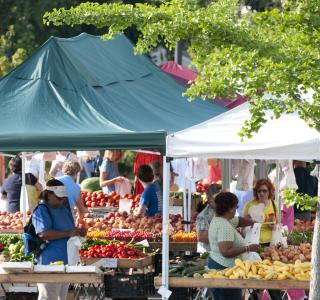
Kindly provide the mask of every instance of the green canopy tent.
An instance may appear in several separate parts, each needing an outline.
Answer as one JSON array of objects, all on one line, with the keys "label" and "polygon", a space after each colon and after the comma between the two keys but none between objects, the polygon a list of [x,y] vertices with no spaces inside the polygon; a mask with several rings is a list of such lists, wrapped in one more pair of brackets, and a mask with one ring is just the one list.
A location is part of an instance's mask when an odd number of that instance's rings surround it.
[{"label": "green canopy tent", "polygon": [[103,41],[98,37],[83,33],[76,37],[67,39],[52,37],[24,62],[0,81],[0,101],[1,105],[0,132],[0,150],[24,151],[33,150],[48,151],[52,150],[117,148],[128,149],[158,148],[164,150],[166,135],[191,126],[213,117],[225,111],[224,107],[197,99],[191,103],[183,96],[184,88],[168,75],[164,73],[145,56],[134,56],[132,43],[123,35],[116,36],[113,40]]}]

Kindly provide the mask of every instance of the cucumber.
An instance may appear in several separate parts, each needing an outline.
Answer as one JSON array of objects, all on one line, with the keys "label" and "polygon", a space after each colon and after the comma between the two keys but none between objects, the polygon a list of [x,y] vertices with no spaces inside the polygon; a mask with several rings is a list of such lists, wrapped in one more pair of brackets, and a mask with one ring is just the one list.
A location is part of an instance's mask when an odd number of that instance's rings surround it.
[{"label": "cucumber", "polygon": [[182,275],[186,276],[186,274],[190,273],[194,273],[196,271],[200,271],[204,269],[204,266],[200,266],[198,265],[196,266],[192,266],[184,269],[182,273]]},{"label": "cucumber", "polygon": [[185,276],[188,277],[193,277],[194,274],[199,273],[203,271],[204,271],[204,267],[203,266],[201,270],[196,270],[185,273]]}]

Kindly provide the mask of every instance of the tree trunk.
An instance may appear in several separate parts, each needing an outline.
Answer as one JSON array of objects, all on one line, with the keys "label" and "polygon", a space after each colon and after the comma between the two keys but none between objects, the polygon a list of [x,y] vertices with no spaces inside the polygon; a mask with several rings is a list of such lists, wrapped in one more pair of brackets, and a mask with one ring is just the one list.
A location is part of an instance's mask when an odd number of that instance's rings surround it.
[{"label": "tree trunk", "polygon": [[320,298],[320,187],[320,178],[318,173],[318,204],[316,210],[316,220],[314,230],[312,249],[312,263],[310,289],[309,299],[312,300],[319,300]]}]

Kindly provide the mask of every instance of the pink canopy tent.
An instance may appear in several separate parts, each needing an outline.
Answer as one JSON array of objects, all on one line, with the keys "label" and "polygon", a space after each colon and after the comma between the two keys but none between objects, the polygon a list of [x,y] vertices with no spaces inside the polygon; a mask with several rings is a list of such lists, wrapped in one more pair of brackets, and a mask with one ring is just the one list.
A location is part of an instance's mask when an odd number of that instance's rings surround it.
[{"label": "pink canopy tent", "polygon": [[[168,74],[181,83],[186,86],[188,86],[190,81],[194,80],[198,75],[197,73],[190,70],[178,64],[173,61],[167,61],[165,64],[161,65],[161,70]],[[247,101],[247,98],[243,97],[244,96],[237,95],[237,97],[234,101],[227,99],[214,99],[213,101],[218,104],[224,106],[229,109],[231,109]]]}]

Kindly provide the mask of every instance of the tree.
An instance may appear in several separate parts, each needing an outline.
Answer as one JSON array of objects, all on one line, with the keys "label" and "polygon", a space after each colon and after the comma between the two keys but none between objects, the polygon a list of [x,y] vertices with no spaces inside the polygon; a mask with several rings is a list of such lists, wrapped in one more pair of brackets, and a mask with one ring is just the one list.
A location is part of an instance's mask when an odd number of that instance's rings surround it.
[{"label": "tree", "polygon": [[0,35],[0,78],[5,75],[14,68],[21,63],[22,63],[26,56],[26,52],[23,48],[19,48],[15,49],[12,41],[15,33],[14,31],[14,27],[9,25],[9,29],[4,35]]},{"label": "tree", "polygon": [[[246,121],[239,134],[243,138],[251,137],[266,122],[265,111],[269,109],[273,111],[273,115],[276,119],[283,113],[289,113],[297,110],[301,118],[311,126],[320,128],[320,95],[319,91],[320,77],[320,55],[318,46],[320,41],[320,0],[292,0],[274,1],[278,4],[282,2],[282,6],[269,7],[266,11],[245,11],[238,0],[201,1],[201,6],[197,0],[170,0],[156,6],[148,4],[135,4],[137,5],[84,3],[70,9],[55,9],[44,16],[44,23],[58,25],[77,25],[81,24],[92,25],[107,32],[103,38],[111,38],[114,34],[123,33],[125,29],[134,26],[141,33],[135,48],[136,53],[146,53],[162,42],[171,50],[180,39],[186,40],[193,65],[199,74],[186,93],[191,99],[197,96],[205,98],[227,97],[233,98],[236,92],[250,97],[250,119]],[[319,239],[319,210],[318,212],[313,247],[313,267],[310,299],[316,299],[320,291],[320,247],[317,247]],[[307,93],[311,94],[308,99],[303,96]]]}]

